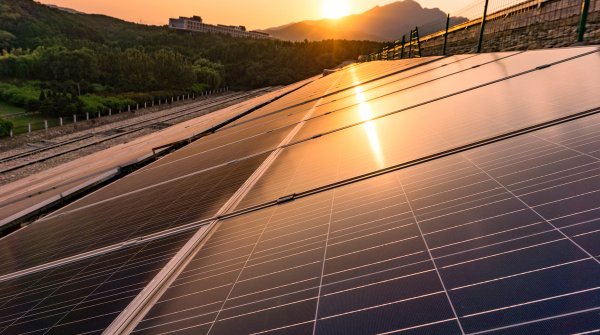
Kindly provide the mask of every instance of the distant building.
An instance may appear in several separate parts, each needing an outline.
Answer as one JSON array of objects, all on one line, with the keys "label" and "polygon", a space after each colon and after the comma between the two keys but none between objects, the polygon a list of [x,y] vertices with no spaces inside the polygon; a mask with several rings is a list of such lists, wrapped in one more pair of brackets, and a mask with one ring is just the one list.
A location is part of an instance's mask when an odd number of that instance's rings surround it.
[{"label": "distant building", "polygon": [[249,37],[259,39],[268,39],[273,40],[275,39],[268,34],[256,31],[247,31],[245,26],[217,25],[206,24],[202,22],[202,18],[198,16],[186,17],[180,17],[178,19],[172,18],[169,21],[169,28],[196,33],[208,33],[229,34],[234,37]]}]

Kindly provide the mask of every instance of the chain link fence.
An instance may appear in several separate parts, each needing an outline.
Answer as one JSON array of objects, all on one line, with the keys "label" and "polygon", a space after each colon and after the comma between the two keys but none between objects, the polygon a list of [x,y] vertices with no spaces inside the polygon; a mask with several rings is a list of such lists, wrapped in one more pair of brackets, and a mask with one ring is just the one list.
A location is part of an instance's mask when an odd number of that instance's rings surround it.
[{"label": "chain link fence", "polygon": [[[585,43],[600,43],[600,0],[477,0],[455,13],[415,28],[412,32],[405,32],[403,40],[395,41],[381,51],[360,57],[359,61],[381,60],[485,52],[492,52],[565,47]],[[414,34],[415,30],[419,37],[415,41]]]}]

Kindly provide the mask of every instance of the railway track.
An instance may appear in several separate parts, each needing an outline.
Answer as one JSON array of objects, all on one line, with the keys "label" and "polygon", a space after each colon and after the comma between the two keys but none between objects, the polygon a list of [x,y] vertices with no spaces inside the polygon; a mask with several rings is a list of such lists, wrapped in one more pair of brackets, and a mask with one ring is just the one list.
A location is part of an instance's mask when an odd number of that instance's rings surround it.
[{"label": "railway track", "polygon": [[[0,158],[0,165],[16,160],[23,159],[22,163],[0,169],[0,174],[17,170],[30,165],[38,163],[69,153],[76,151],[123,136],[131,134],[141,130],[151,128],[159,130],[169,127],[177,123],[166,123],[168,122],[210,109],[237,102],[241,100],[262,95],[266,93],[271,92],[274,88],[265,88],[247,92],[230,94],[199,102],[193,104],[170,109],[168,113],[153,113],[137,118],[120,122],[118,126],[112,127],[108,124],[108,129],[94,134],[87,134],[67,140],[59,142],[45,141],[45,146],[6,157]],[[81,145],[37,158],[28,160],[27,158],[34,155],[43,154],[48,151],[56,149],[65,146],[77,144],[79,142],[83,143]],[[98,135],[104,136],[92,142],[88,141]]]}]

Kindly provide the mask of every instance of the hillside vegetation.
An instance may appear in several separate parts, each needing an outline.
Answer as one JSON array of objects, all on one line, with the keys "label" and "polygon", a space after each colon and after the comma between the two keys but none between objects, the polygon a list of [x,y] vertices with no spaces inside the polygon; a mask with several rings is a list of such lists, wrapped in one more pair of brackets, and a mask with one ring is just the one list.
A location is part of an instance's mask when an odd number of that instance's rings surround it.
[{"label": "hillside vegetation", "polygon": [[210,34],[191,35],[177,32],[164,27],[140,25],[101,15],[74,14],[54,9],[30,0],[0,0],[0,99],[26,108],[31,111],[37,110],[55,115],[120,107],[133,101],[138,102],[165,98],[181,92],[199,93],[206,90],[228,87],[235,89],[248,89],[276,85],[286,85],[315,75],[348,59],[353,59],[383,47],[380,43],[365,41],[330,40],[319,42],[288,42],[234,38],[228,35]]}]

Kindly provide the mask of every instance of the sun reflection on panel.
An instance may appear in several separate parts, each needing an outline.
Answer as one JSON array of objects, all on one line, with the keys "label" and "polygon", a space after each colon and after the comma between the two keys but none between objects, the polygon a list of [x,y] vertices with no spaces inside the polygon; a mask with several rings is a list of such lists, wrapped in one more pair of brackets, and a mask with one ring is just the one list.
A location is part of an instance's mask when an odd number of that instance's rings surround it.
[{"label": "sun reflection on panel", "polygon": [[[378,136],[374,121],[370,121],[363,124],[370,142],[371,147],[378,168],[380,169],[385,167],[385,160]],[[360,116],[362,121],[370,120],[373,116],[370,107],[366,101],[366,97],[362,92],[362,87],[356,87],[355,90],[357,94],[356,97],[359,104],[359,110]]]}]

